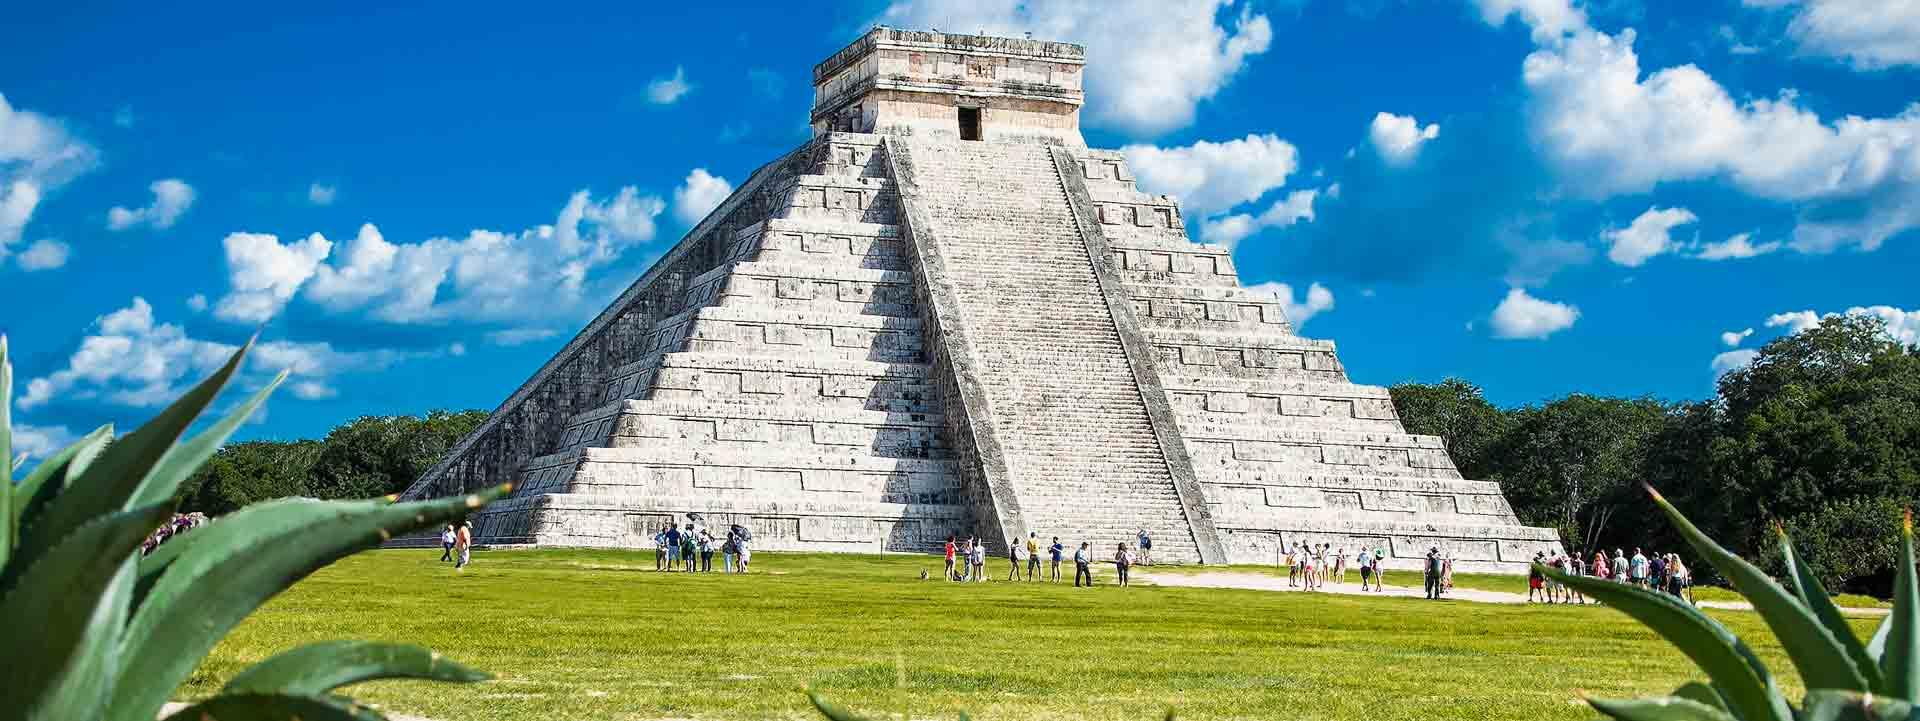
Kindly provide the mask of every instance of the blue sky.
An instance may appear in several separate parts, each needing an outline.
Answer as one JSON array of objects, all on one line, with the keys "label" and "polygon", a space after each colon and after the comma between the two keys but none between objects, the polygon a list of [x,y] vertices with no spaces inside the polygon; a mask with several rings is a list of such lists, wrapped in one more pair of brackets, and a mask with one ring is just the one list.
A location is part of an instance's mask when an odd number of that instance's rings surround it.
[{"label": "blue sky", "polygon": [[1073,40],[1089,46],[1087,140],[1126,149],[1146,189],[1181,195],[1195,236],[1233,244],[1244,282],[1286,298],[1306,335],[1336,340],[1353,379],[1376,384],[1465,376],[1509,406],[1579,391],[1682,399],[1709,396],[1716,375],[1759,344],[1830,312],[1876,312],[1909,341],[1920,341],[1920,8],[1865,0],[1711,0],[1695,3],[1545,0],[1027,3],[908,0],[859,4],[611,4],[529,12],[522,6],[413,6],[356,14],[298,5],[41,4],[10,9],[0,40],[0,328],[13,344],[27,447],[38,451],[104,421],[138,422],[259,328],[263,344],[243,385],[290,367],[294,378],[246,437],[312,437],[355,415],[494,406],[752,169],[805,141],[810,67],[873,22]]}]

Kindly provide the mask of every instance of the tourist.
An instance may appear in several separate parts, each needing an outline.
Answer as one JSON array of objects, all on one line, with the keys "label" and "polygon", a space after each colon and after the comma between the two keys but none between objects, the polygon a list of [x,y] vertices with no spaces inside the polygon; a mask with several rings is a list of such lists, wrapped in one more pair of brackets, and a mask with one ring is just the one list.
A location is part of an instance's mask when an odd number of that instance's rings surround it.
[{"label": "tourist", "polygon": [[1631,582],[1634,586],[1646,587],[1648,568],[1648,560],[1637,547],[1629,562],[1629,570]]},{"label": "tourist", "polygon": [[956,581],[961,580],[956,570],[956,554],[958,549],[955,535],[950,534],[944,545],[945,575],[948,581]]},{"label": "tourist", "polygon": [[680,559],[681,534],[676,524],[670,523],[667,525],[666,538],[668,553],[668,571],[677,569]]},{"label": "tourist", "polygon": [[1288,569],[1288,574],[1289,588],[1296,587],[1296,580],[1298,575],[1299,567],[1297,564],[1298,556],[1298,542],[1285,546],[1286,553],[1283,560]]},{"label": "tourist", "polygon": [[1346,583],[1347,564],[1346,560],[1347,556],[1344,548],[1339,548],[1336,552],[1333,563],[1335,564],[1332,573],[1337,577],[1337,582],[1342,584]]},{"label": "tourist", "polygon": [[1146,565],[1151,565],[1151,555],[1152,541],[1146,529],[1142,528],[1137,535],[1140,562]]},{"label": "tourist", "polygon": [[440,535],[443,548],[443,555],[440,562],[450,562],[454,561],[452,554],[456,539],[456,533],[453,524],[450,523],[445,525]]},{"label": "tourist", "polygon": [[1619,583],[1625,584],[1630,582],[1630,564],[1620,548],[1616,548],[1613,553],[1613,557],[1610,562],[1613,580]]},{"label": "tourist", "polygon": [[977,539],[969,542],[972,546],[970,557],[972,572],[972,581],[977,582],[984,582],[984,568],[986,555],[985,542]]},{"label": "tourist", "polygon": [[698,531],[698,549],[700,556],[701,572],[711,572],[711,558],[714,552],[714,537],[706,528],[702,527]]},{"label": "tourist", "polygon": [[1450,548],[1443,556],[1442,575],[1442,582],[1439,590],[1442,595],[1451,591],[1454,585],[1453,575],[1455,559]]},{"label": "tourist", "polygon": [[1437,546],[1431,548],[1425,557],[1424,568],[1424,580],[1425,598],[1436,601],[1440,595],[1443,567]]},{"label": "tourist", "polygon": [[1542,592],[1544,583],[1544,576],[1541,570],[1546,561],[1543,552],[1537,552],[1528,568],[1528,588],[1527,603],[1536,603],[1536,594],[1548,595]]},{"label": "tourist", "polygon": [[1685,591],[1690,582],[1690,575],[1688,569],[1676,554],[1667,554],[1666,564],[1668,571],[1668,579],[1667,592],[1678,598],[1685,599]]},{"label": "tourist", "polygon": [[1050,558],[1050,582],[1058,582],[1060,574],[1060,568],[1063,557],[1064,548],[1058,537],[1053,537],[1052,542],[1048,549]]},{"label": "tourist", "polygon": [[738,572],[743,574],[749,572],[749,566],[751,555],[751,539],[749,535],[742,533],[738,536],[736,543],[739,555],[738,557],[739,565]]},{"label": "tourist", "polygon": [[1371,549],[1362,546],[1356,557],[1356,564],[1359,570],[1363,592],[1369,591],[1372,583],[1374,572],[1374,562]]},{"label": "tourist", "polygon": [[737,535],[730,529],[722,546],[723,562],[723,571],[730,574],[736,572],[736,561],[738,553],[738,546]]},{"label": "tourist", "polygon": [[456,565],[456,570],[460,570],[470,563],[470,555],[472,543],[472,534],[470,521],[464,519],[459,522],[456,532],[456,547],[458,558]]},{"label": "tourist", "polygon": [[1026,556],[1027,560],[1026,579],[1029,583],[1034,581],[1039,572],[1039,548],[1036,532],[1030,532],[1026,544]]},{"label": "tourist", "polygon": [[1662,591],[1666,588],[1667,564],[1665,554],[1655,553],[1650,556],[1648,562],[1648,587],[1657,591]]},{"label": "tourist", "polygon": [[684,572],[695,572],[697,568],[697,555],[698,546],[695,534],[694,524],[688,523],[681,537],[681,552],[684,563]]},{"label": "tourist", "polygon": [[1137,558],[1128,549],[1124,542],[1117,544],[1117,549],[1114,559],[1117,574],[1118,584],[1123,587],[1128,586],[1128,571]]},{"label": "tourist", "polygon": [[1318,568],[1315,548],[1309,544],[1300,555],[1302,566],[1301,573],[1305,590],[1314,590],[1318,587],[1317,580]]},{"label": "tourist", "polygon": [[[1577,550],[1569,554],[1567,561],[1567,572],[1572,576],[1578,577],[1587,575],[1587,568],[1582,554]],[[1562,602],[1571,603],[1575,601],[1583,605],[1585,604],[1584,594],[1576,587],[1568,584],[1564,584],[1566,597]]]},{"label": "tourist", "polygon": [[1009,544],[1009,553],[1010,567],[1008,581],[1016,581],[1020,580],[1021,569],[1027,557],[1025,544],[1016,539]]},{"label": "tourist", "polygon": [[1588,568],[1591,575],[1597,578],[1604,580],[1610,578],[1610,564],[1604,549],[1595,552]]},{"label": "tourist", "polygon": [[1084,576],[1086,587],[1092,587],[1093,579],[1090,570],[1090,560],[1089,546],[1088,542],[1082,542],[1074,554],[1073,559],[1076,567],[1075,588],[1081,587],[1081,581]]}]

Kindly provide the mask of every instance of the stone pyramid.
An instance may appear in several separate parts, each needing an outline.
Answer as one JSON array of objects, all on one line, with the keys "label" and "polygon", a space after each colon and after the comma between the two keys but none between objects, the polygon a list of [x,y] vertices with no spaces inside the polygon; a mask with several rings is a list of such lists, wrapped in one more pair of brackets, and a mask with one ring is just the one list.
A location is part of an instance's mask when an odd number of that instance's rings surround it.
[{"label": "stone pyramid", "polygon": [[1521,526],[1495,483],[1461,479],[1439,438],[1406,434],[1383,387],[1351,384],[1330,342],[1296,336],[1278,301],[1242,290],[1227,248],[1191,242],[1174,199],[1140,193],[1121,153],[1087,148],[1078,129],[1084,50],[1075,44],[877,28],[815,67],[814,138],[758,170],[406,493],[421,498],[513,480],[517,490],[476,517],[478,537],[489,543],[650,547],[653,531],[689,513],[753,528],[758,549],[871,552],[934,550],[950,534],[985,537],[995,549],[1030,532],[1107,551],[1144,528],[1154,534],[1156,558],[1203,563],[1273,563],[1282,542],[1390,549],[1389,565],[1414,566],[1430,546],[1446,547],[1465,569],[1517,571],[1535,552],[1558,547],[1551,530]]}]

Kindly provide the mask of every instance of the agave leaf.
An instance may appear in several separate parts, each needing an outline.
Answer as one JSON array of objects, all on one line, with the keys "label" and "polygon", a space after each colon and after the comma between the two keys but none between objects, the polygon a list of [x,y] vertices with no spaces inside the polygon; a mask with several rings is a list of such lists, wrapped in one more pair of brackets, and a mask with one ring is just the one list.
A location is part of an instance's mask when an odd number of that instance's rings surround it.
[{"label": "agave leaf", "polygon": [[1884,671],[1884,652],[1888,636],[1891,629],[1893,614],[1889,613],[1877,626],[1867,645],[1867,652],[1876,662],[1881,664]]},{"label": "agave leaf", "polygon": [[1710,539],[1654,489],[1647,487],[1647,492],[1691,546],[1725,575],[1750,602],[1778,639],[1808,688],[1830,688],[1869,691],[1873,689],[1864,673],[1822,622],[1789,592],[1755,566]]},{"label": "agave leaf", "polygon": [[[14,517],[12,492],[14,459],[12,448],[10,410],[11,406],[12,367],[8,359],[6,338],[0,335],[0,483],[4,483],[4,487],[0,487],[0,519],[10,519]],[[15,530],[11,522],[0,522],[0,566],[4,566],[12,554],[15,543]]]},{"label": "agave leaf", "polygon": [[1886,677],[1888,694],[1912,701],[1920,699],[1920,626],[1920,589],[1916,589],[1914,543],[1912,515],[1910,510],[1903,519],[1900,559],[1895,582],[1895,598],[1881,660],[1882,670]]},{"label": "agave leaf", "polygon": [[123,643],[122,684],[115,689],[112,718],[124,721],[149,721],[141,710],[155,708],[178,686],[216,643],[257,606],[314,571],[346,555],[375,546],[395,534],[423,528],[464,516],[511,489],[504,485],[483,493],[399,505],[384,500],[349,502],[284,499],[251,505],[189,535],[195,542],[167,565],[133,614]]},{"label": "agave leaf", "polygon": [[1691,699],[1673,696],[1633,699],[1587,699],[1588,704],[1609,717],[1623,721],[1737,721],[1723,709]]},{"label": "agave leaf", "polygon": [[385,717],[372,709],[345,699],[318,696],[248,693],[244,694],[223,694],[186,707],[166,717],[165,721],[286,721],[291,718],[300,721],[385,721]]},{"label": "agave leaf", "polygon": [[1776,525],[1782,555],[1789,578],[1793,580],[1797,596],[1838,643],[1867,682],[1868,687],[1859,690],[1886,693],[1886,682],[1877,661],[1867,651],[1835,604],[1820,581],[1800,558],[1784,528]]},{"label": "agave leaf", "polygon": [[1920,721],[1920,710],[1907,701],[1887,697],[1841,690],[1817,689],[1808,692],[1801,721]]},{"label": "agave leaf", "polygon": [[1740,639],[1723,626],[1692,607],[1670,596],[1611,581],[1584,576],[1572,576],[1535,563],[1534,568],[1555,580],[1581,591],[1638,620],[1668,640],[1705,671],[1725,700],[1728,709],[1742,721],[1792,721],[1792,716],[1772,677],[1763,664]]},{"label": "agave leaf", "polygon": [[127,508],[146,480],[182,433],[214,398],[240,365],[251,344],[236,351],[223,367],[138,429],[108,446],[77,478],[70,477],[68,487],[53,499],[33,522],[25,527],[18,552],[22,559],[36,559],[57,538],[91,518]]},{"label": "agave leaf", "polygon": [[[11,489],[12,503],[10,523],[16,532],[32,521],[45,506],[65,485],[73,464],[89,462],[111,435],[113,426],[107,424],[45,459]],[[55,477],[61,480],[56,483],[47,483]]]},{"label": "agave leaf", "polygon": [[96,605],[79,642],[74,660],[51,684],[40,700],[45,704],[29,716],[52,720],[72,718],[97,718],[104,715],[104,705],[114,682],[112,670],[117,663],[119,643],[129,611],[129,598],[134,579],[134,562],[130,553],[122,562]]},{"label": "agave leaf", "polygon": [[131,503],[137,505],[154,502],[173,497],[184,480],[205,463],[288,376],[288,371],[283,370],[260,390],[205,431],[186,441],[170,448],[157,463],[144,482],[134,494]]},{"label": "agave leaf", "polygon": [[167,542],[155,548],[138,561],[137,578],[133,594],[132,607],[136,609],[140,608],[154,585],[175,560],[186,553],[203,534],[195,532],[173,537]]},{"label": "agave leaf", "polygon": [[1726,703],[1717,690],[1708,685],[1695,681],[1690,681],[1677,688],[1671,695],[1677,697],[1694,701],[1725,711]]},{"label": "agave leaf", "polygon": [[305,645],[273,656],[250,667],[229,681],[222,693],[275,693],[295,695],[320,695],[342,686],[376,679],[407,678],[463,683],[489,680],[490,675],[443,658],[437,653],[419,646],[367,641],[329,641]]},{"label": "agave leaf", "polygon": [[[823,699],[817,692],[809,690],[807,694],[809,699],[815,708],[824,716],[833,721],[871,721],[865,717],[859,716],[845,709],[832,704]],[[963,720],[966,715],[962,714]]]},{"label": "agave leaf", "polygon": [[[61,690],[74,683],[97,683],[109,673],[77,674],[94,678],[76,678],[72,669],[113,656],[112,642],[102,649],[97,644],[117,641],[132,583],[131,555],[148,533],[172,513],[170,504],[157,505],[106,515],[82,525],[16,577],[18,583],[0,597],[0,608],[5,608],[9,622],[0,625],[0,655],[12,660],[6,684],[0,684],[0,708],[29,710],[30,714],[58,714],[60,708],[44,706],[55,697],[72,698]],[[96,687],[90,700],[97,704],[108,689]]]}]

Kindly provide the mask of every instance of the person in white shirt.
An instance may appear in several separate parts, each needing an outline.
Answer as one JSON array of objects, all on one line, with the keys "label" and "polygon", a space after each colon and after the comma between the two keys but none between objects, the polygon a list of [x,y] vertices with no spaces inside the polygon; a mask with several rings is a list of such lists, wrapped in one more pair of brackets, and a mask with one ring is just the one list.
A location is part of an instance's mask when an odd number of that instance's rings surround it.
[{"label": "person in white shirt", "polygon": [[1089,543],[1083,542],[1075,552],[1073,558],[1075,565],[1075,587],[1081,587],[1081,578],[1085,578],[1087,587],[1092,587],[1093,581],[1090,570],[1090,562]]},{"label": "person in white shirt", "polygon": [[446,524],[441,535],[441,541],[443,545],[443,555],[440,560],[443,562],[451,562],[455,560],[452,555],[456,540],[456,535],[453,524]]},{"label": "person in white shirt", "polygon": [[984,582],[984,569],[986,553],[984,541],[974,540],[970,556],[972,571],[971,580],[975,582]]}]

